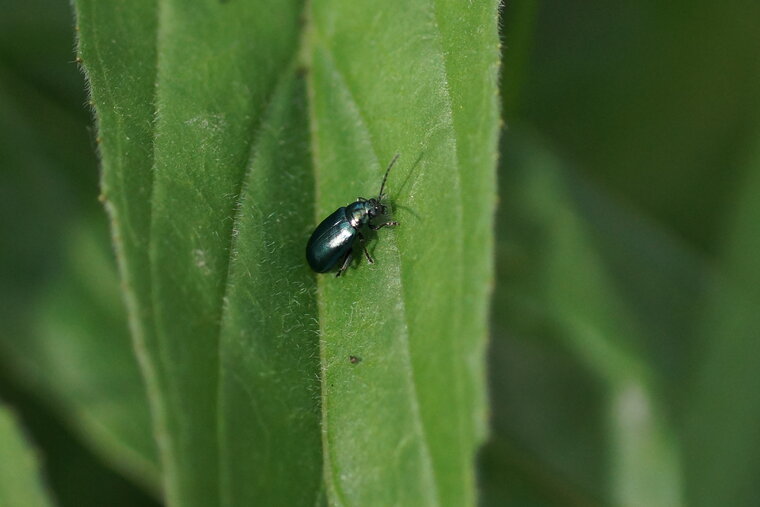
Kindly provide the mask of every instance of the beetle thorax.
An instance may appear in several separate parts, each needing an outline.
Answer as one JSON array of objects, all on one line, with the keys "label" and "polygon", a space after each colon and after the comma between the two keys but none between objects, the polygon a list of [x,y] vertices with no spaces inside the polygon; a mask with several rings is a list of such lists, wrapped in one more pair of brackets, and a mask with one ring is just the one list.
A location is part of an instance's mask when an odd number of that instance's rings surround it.
[{"label": "beetle thorax", "polygon": [[369,201],[358,201],[348,205],[346,208],[346,214],[350,223],[354,228],[358,229],[366,225],[371,217],[371,211],[374,210],[374,205]]}]

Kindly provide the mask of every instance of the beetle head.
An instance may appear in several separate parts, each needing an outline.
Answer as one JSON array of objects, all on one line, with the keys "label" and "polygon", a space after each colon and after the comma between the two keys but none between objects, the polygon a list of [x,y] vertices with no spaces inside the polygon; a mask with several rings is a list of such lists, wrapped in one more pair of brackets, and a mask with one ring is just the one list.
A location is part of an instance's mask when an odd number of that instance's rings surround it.
[{"label": "beetle head", "polygon": [[367,211],[371,219],[377,216],[384,215],[387,213],[387,207],[381,203],[380,198],[372,198],[367,201],[368,206]]}]

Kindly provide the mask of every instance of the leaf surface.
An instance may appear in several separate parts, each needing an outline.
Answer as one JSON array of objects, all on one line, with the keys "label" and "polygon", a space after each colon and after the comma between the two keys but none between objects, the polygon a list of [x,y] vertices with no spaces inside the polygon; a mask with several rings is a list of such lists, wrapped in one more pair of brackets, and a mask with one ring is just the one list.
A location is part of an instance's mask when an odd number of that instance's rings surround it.
[{"label": "leaf surface", "polygon": [[[319,443],[314,385],[316,336],[307,306],[314,304],[313,278],[298,261],[297,292],[281,290],[275,299],[256,278],[257,294],[250,300],[252,262],[268,265],[281,283],[293,266],[293,255],[280,255],[282,241],[289,246],[295,233],[300,241],[305,229],[292,222],[278,212],[291,181],[296,180],[305,194],[291,193],[296,202],[311,202],[308,151],[295,149],[306,131],[305,106],[286,107],[293,97],[297,106],[305,94],[294,83],[300,3],[264,2],[253,4],[206,2],[187,10],[178,2],[144,2],[104,6],[87,1],[77,4],[81,32],[80,47],[95,98],[102,144],[103,184],[127,290],[133,333],[151,391],[156,429],[161,446],[167,495],[172,504],[193,505],[245,502],[252,486],[254,494],[269,491],[317,496],[320,474],[318,447],[308,452],[308,440]],[[269,330],[252,326],[248,309],[271,302],[296,311],[305,331],[289,336],[297,350],[282,346],[268,333],[274,327],[293,329],[292,323],[272,314]],[[254,457],[240,451],[260,440],[262,428],[245,415],[266,423],[263,431],[294,430],[287,423],[294,415],[282,413],[288,395],[302,396],[295,411],[313,422],[305,438],[293,433],[270,443],[271,449],[256,448]],[[296,489],[263,473],[252,483],[249,472],[253,464],[291,472],[279,453],[290,441],[302,451],[292,455],[313,487]],[[289,233],[291,239],[251,236],[249,222],[260,219],[263,212]],[[277,201],[268,198],[267,187],[259,185],[266,173],[277,176],[276,160],[296,164],[297,171],[278,181]],[[281,362],[299,369],[300,377],[275,369],[269,358],[254,355],[266,346],[281,354]],[[232,261],[234,239],[241,232],[246,241],[258,240],[256,249],[245,244],[235,247],[235,257],[251,262],[238,268]],[[252,369],[243,356],[235,355],[244,345],[248,356],[268,364],[262,369]],[[242,199],[244,187],[260,198],[253,212]],[[263,344],[252,350],[240,332],[247,329]],[[260,409],[272,402],[277,419],[274,423]],[[282,158],[274,149],[286,145],[294,156]],[[263,405],[255,403],[261,391],[266,394]],[[231,369],[222,376],[222,359]],[[287,396],[277,398],[278,388]],[[287,127],[288,137],[279,137]]]},{"label": "leaf surface", "polygon": [[310,214],[304,212],[313,202],[314,183],[309,148],[305,82],[302,76],[289,69],[276,86],[254,145],[235,214],[230,262],[220,335],[220,406],[219,413],[222,499],[225,505],[249,505],[260,501],[266,504],[317,505],[322,491],[322,476],[318,372],[319,360],[315,278],[304,261],[304,239],[311,231]]},{"label": "leaf surface", "polygon": [[133,355],[115,267],[110,256],[105,225],[94,226],[95,222],[84,222],[69,228],[66,263],[59,276],[53,280],[37,304],[34,329],[29,339],[13,348],[17,373],[33,386],[80,435],[84,440],[126,474],[155,494],[161,492],[156,450],[151,430],[145,389]]},{"label": "leaf surface", "polygon": [[[226,379],[220,374],[228,343],[221,338],[224,304],[237,308],[239,303],[227,297],[233,252],[255,247],[235,242],[235,235],[244,228],[237,220],[254,220],[257,215],[239,215],[247,170],[257,179],[256,162],[273,171],[271,155],[258,159],[264,136],[273,135],[287,150],[295,150],[277,131],[289,112],[280,102],[288,99],[276,94],[293,69],[298,48],[301,2],[264,1],[253,3],[206,1],[187,9],[183,2],[169,0],[161,3],[159,20],[154,181],[150,238],[152,295],[160,362],[166,374],[167,429],[173,443],[173,470],[166,469],[178,489],[169,500],[180,505],[212,505],[238,501],[237,488],[246,488],[251,479],[239,462],[232,469],[225,461],[234,457],[219,450],[233,451],[257,427],[237,411],[253,410],[264,419],[263,408],[255,406],[261,388],[270,404],[276,402],[277,392],[257,382],[262,370],[231,371]],[[313,382],[313,371],[296,377],[271,365],[275,386],[286,391],[308,391]],[[293,429],[292,443],[304,445],[303,462],[312,463],[318,455],[303,442],[309,439],[279,419],[265,424]],[[308,291],[296,295],[286,291],[256,296],[256,303],[272,297],[285,308],[310,295]],[[233,389],[252,389],[244,405],[226,402],[223,391],[234,383]],[[255,261],[268,264],[283,256],[281,243],[267,243],[266,257]],[[261,448],[263,459],[272,466],[302,466]],[[288,203],[271,199],[256,204],[277,218]],[[285,270],[275,272],[283,286],[292,276],[304,284],[304,274]],[[272,339],[265,329],[252,326],[246,329],[258,340]],[[295,364],[310,354],[308,341],[292,355]],[[256,484],[284,492],[265,475]],[[228,420],[242,421],[233,428],[240,435],[229,434]],[[244,328],[234,328],[233,339],[238,340]],[[309,199],[293,194],[297,199],[309,208]],[[280,315],[268,314],[285,327]],[[230,297],[250,296],[241,290]],[[303,230],[294,223],[291,234]],[[314,472],[314,466],[306,465],[302,470]],[[304,487],[305,495],[317,496]],[[242,273],[254,266],[243,266]]]},{"label": "leaf surface", "polygon": [[10,411],[4,406],[0,406],[0,458],[0,504],[12,507],[40,507],[52,505],[41,479],[36,456],[21,432],[20,427]]},{"label": "leaf surface", "polygon": [[387,3],[379,10],[364,2],[314,2],[312,8],[310,92],[316,161],[318,220],[359,196],[376,197],[385,167],[396,152],[402,155],[390,176],[387,189],[394,216],[402,225],[377,232],[377,244],[369,247],[377,263],[348,270],[342,279],[319,277],[323,397],[323,441],[329,498],[336,504],[363,505],[369,503],[431,505],[459,505],[474,502],[473,457],[485,427],[482,357],[488,280],[490,276],[490,230],[493,205],[493,173],[498,112],[495,81],[498,58],[495,34],[495,3],[464,4],[452,2]]},{"label": "leaf surface", "polygon": [[[177,0],[107,6],[83,0],[77,5],[82,26],[80,46],[93,90],[102,137],[103,185],[126,286],[133,333],[149,387],[169,503],[176,505],[246,505],[252,502],[297,504],[329,502],[365,505],[370,501],[460,505],[475,502],[473,456],[485,433],[484,347],[491,260],[496,138],[498,124],[496,2],[465,6],[453,1],[416,2],[408,18],[401,3],[374,6],[343,2],[311,4],[305,17],[301,1],[201,2],[188,9]],[[397,151],[404,155],[389,179],[390,200],[403,224],[397,231],[382,230],[377,236],[377,265],[349,270],[342,279],[310,274],[302,251],[316,222],[362,193],[371,198],[379,187],[383,167]],[[138,56],[147,58],[131,77],[125,72]],[[148,25],[136,25],[140,16],[150,16]],[[131,83],[136,93],[122,97]]]},{"label": "leaf surface", "polygon": [[[98,175],[87,110],[83,106],[85,95],[71,49],[72,31],[69,7],[45,0],[34,0],[27,9],[15,10],[2,20],[0,98],[2,140],[0,144],[5,180],[1,196],[3,220],[0,235],[10,248],[2,248],[0,282],[3,332],[0,336],[3,377],[13,393],[17,389],[28,395],[13,405],[26,417],[37,401],[45,404],[44,413],[30,427],[44,454],[49,481],[55,488],[74,478],[57,463],[75,462],[79,456],[54,445],[78,437],[97,457],[86,455],[101,467],[113,467],[109,474],[122,473],[157,494],[159,479],[142,378],[132,353],[116,272],[111,257],[105,218],[96,197]],[[37,438],[47,424],[56,439]],[[58,431],[62,423],[73,433]],[[85,452],[79,445],[69,444],[80,452]],[[125,489],[133,486],[122,479]]]},{"label": "leaf surface", "polygon": [[149,252],[154,153],[155,85],[157,70],[157,46],[158,4],[156,0],[140,0],[124,3],[77,0],[73,2],[75,10],[78,38],[78,56],[81,60],[96,116],[98,150],[101,160],[101,196],[111,221],[111,231],[120,273],[134,349],[147,387],[155,438],[158,445],[165,494],[171,494],[176,483],[172,478],[174,461],[170,458],[173,448],[167,429],[166,378],[158,359],[159,345],[155,331]]},{"label": "leaf surface", "polygon": [[494,306],[495,339],[491,366],[494,397],[495,440],[488,455],[517,482],[527,476],[535,492],[542,491],[556,504],[682,505],[682,450],[675,437],[678,426],[671,403],[680,389],[672,383],[687,364],[672,348],[684,322],[661,308],[689,307],[688,293],[699,290],[699,277],[706,268],[656,229],[638,221],[560,163],[545,146],[530,135],[514,131],[504,139],[513,148],[505,162],[510,168],[501,181],[506,203],[499,213],[498,277]]},{"label": "leaf surface", "polygon": [[757,196],[760,191],[760,141],[750,145],[743,168],[743,184],[737,189],[734,207],[727,215],[721,251],[716,263],[721,275],[708,280],[698,332],[701,346],[700,353],[694,355],[693,381],[688,392],[684,421],[686,473],[690,505],[706,506],[729,502],[739,505],[751,505],[756,499],[755,478],[760,468],[759,439],[753,425],[760,415],[760,402],[754,394],[760,387],[756,373],[760,364],[760,318],[757,309],[760,304],[760,266],[757,261],[757,253],[760,249],[758,226],[760,222],[760,207]]}]

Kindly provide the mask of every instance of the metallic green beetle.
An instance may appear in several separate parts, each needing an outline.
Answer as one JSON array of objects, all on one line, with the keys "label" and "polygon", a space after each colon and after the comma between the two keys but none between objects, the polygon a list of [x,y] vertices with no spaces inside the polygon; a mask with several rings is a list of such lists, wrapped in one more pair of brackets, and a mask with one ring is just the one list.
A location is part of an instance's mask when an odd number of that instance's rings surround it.
[{"label": "metallic green beetle", "polygon": [[388,166],[381,184],[380,191],[377,198],[367,199],[360,197],[354,202],[344,207],[340,207],[319,224],[311,235],[306,247],[306,258],[311,268],[318,273],[328,272],[342,260],[342,264],[335,277],[340,276],[348,267],[353,257],[353,250],[356,240],[360,242],[369,263],[374,262],[364,244],[365,238],[360,229],[366,226],[373,230],[378,230],[386,226],[396,226],[399,222],[391,221],[373,225],[372,219],[386,214],[387,208],[381,202],[384,196],[383,191],[390,170],[400,155],[396,154]]}]

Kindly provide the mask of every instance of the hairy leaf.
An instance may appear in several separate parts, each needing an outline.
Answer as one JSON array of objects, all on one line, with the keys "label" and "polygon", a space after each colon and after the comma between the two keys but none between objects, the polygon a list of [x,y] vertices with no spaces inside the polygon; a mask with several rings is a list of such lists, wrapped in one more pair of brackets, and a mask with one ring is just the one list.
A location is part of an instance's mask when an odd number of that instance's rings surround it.
[{"label": "hairy leaf", "polygon": [[[82,58],[89,77],[100,128],[104,194],[111,216],[134,336],[150,391],[168,501],[175,505],[247,505],[255,500],[268,504],[414,502],[457,505],[475,502],[474,454],[485,433],[484,347],[491,260],[496,138],[498,124],[496,2],[467,5],[444,0],[416,2],[409,11],[401,2],[379,5],[344,2],[313,3],[307,8],[298,1],[202,1],[190,9],[177,0],[110,5],[77,0]],[[343,278],[313,275],[304,261],[304,246],[315,223],[361,194],[375,196],[385,163],[398,151],[403,154],[388,183],[390,202],[403,226],[377,233],[377,265],[349,270]]]},{"label": "hairy leaf", "polygon": [[152,414],[154,433],[163,467],[163,482],[170,493],[174,461],[168,458],[172,449],[167,431],[166,395],[165,378],[158,360],[159,345],[155,336],[154,315],[151,303],[150,265],[148,256],[153,172],[154,99],[157,57],[156,42],[158,6],[156,0],[142,0],[126,3],[79,0],[74,2],[78,36],[78,55],[82,62],[90,92],[91,102],[96,111],[97,140],[102,167],[101,178],[101,197],[109,214],[133,343],[147,387]]},{"label": "hairy leaf", "polygon": [[495,36],[495,3],[423,2],[387,2],[379,10],[369,3],[329,1],[312,3],[310,92],[316,160],[318,219],[358,196],[376,197],[385,166],[396,153],[402,154],[388,181],[387,190],[399,227],[377,232],[377,245],[370,247],[377,264],[348,270],[344,279],[320,278],[319,293],[322,357],[324,451],[329,498],[337,504],[468,504],[474,499],[473,458],[485,426],[482,354],[485,336],[485,304],[490,273],[490,236],[497,123],[496,78],[498,57]]}]

